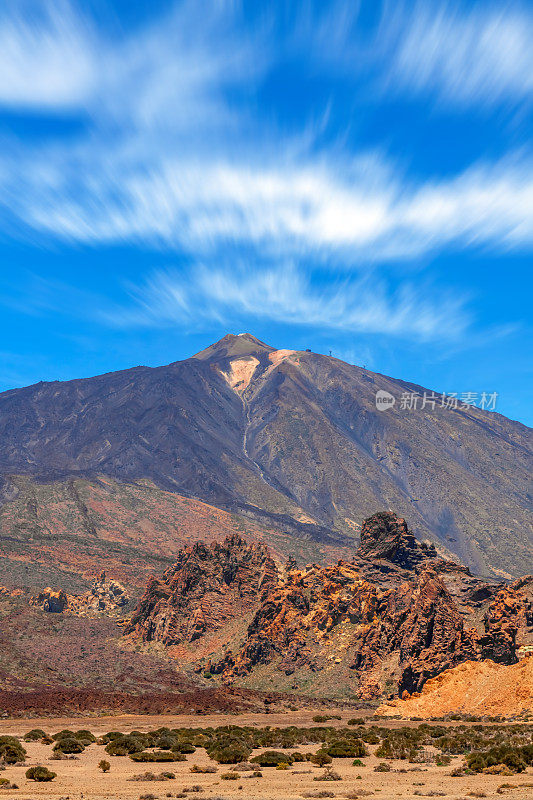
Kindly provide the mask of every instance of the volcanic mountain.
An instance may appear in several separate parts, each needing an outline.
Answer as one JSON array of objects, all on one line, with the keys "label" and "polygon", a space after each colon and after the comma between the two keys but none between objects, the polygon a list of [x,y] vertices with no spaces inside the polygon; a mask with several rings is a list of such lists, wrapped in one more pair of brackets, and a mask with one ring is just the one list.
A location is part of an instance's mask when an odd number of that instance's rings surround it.
[{"label": "volcanic mountain", "polygon": [[[104,570],[109,541],[114,541],[113,558],[123,564],[133,555],[143,562],[142,552],[156,552],[168,563],[183,543],[184,527],[172,522],[172,511],[164,514],[164,538],[171,551],[158,541],[158,522],[153,522],[154,496],[168,509],[188,502],[196,515],[225,514],[225,526],[253,525],[259,540],[264,530],[277,537],[281,555],[307,547],[307,558],[320,549],[330,563],[356,546],[360,520],[383,507],[410,518],[415,536],[432,540],[442,552],[450,553],[477,572],[511,578],[530,571],[533,549],[530,521],[531,430],[498,414],[470,407],[401,409],[401,393],[425,393],[423,388],[309,351],[277,350],[249,334],[229,335],[191,358],[154,369],[142,366],[85,379],[40,384],[0,393],[0,471],[1,487],[0,532],[3,550],[14,550],[22,560],[34,546],[50,545],[52,535],[82,546],[94,561],[94,570]],[[384,412],[375,408],[378,390],[395,396],[397,403]],[[113,531],[101,518],[106,507]]]}]

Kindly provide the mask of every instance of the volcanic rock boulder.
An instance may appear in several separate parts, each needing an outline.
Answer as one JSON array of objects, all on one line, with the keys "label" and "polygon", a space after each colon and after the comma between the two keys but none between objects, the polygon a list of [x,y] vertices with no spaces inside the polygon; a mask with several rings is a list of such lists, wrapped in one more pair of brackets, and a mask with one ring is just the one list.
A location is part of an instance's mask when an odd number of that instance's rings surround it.
[{"label": "volcanic rock boulder", "polygon": [[499,589],[484,615],[483,621],[485,634],[481,639],[483,656],[501,664],[514,664],[518,659],[518,651],[523,648],[527,649],[533,645],[533,576],[527,576]]},{"label": "volcanic rock boulder", "polygon": [[69,611],[80,616],[96,616],[100,615],[115,616],[122,614],[129,601],[129,596],[124,586],[116,580],[107,578],[106,573],[102,572],[93,582],[89,590],[82,595],[69,597]]},{"label": "volcanic rock boulder", "polygon": [[[316,672],[329,666],[331,661],[341,664],[346,660],[353,673],[353,690],[359,697],[367,699],[380,696],[386,691],[387,680],[391,680],[395,692],[420,690],[426,679],[468,658],[480,657],[475,632],[465,629],[463,617],[436,571],[428,569],[391,588],[370,583],[362,578],[361,570],[340,561],[337,567],[323,568],[314,567],[291,572],[286,585],[271,590],[250,624],[246,644],[231,662],[226,653],[222,676],[232,681],[253,671],[258,664],[275,663],[287,676],[302,668]],[[211,670],[219,673],[219,664]]]},{"label": "volcanic rock boulder", "polygon": [[50,587],[47,587],[29,602],[33,605],[40,607],[43,611],[51,613],[62,613],[68,605],[68,598],[66,594],[62,589],[54,590]]},{"label": "volcanic rock boulder", "polygon": [[159,641],[166,645],[174,645],[197,640],[206,633],[218,630],[230,619],[245,617],[257,609],[269,590],[278,580],[277,568],[265,546],[256,544],[249,545],[239,535],[231,535],[222,542],[209,545],[198,543],[181,551],[176,564],[164,573],[162,580],[152,579],[132,617],[126,632],[146,642]]},{"label": "volcanic rock boulder", "polygon": [[434,545],[423,542],[418,542],[408,528],[406,521],[391,512],[379,512],[365,520],[361,528],[360,541],[358,552],[359,557],[373,560],[378,559],[385,559],[408,569],[413,569],[427,559],[437,557],[437,552]]},{"label": "volcanic rock boulder", "polygon": [[55,591],[49,587],[44,590],[30,600],[30,605],[39,607],[46,612],[61,613],[65,612],[78,616],[116,616],[122,613],[129,600],[125,587],[117,581],[106,578],[106,573],[102,572],[99,577],[95,578],[89,590],[82,595],[69,595],[60,589]]}]

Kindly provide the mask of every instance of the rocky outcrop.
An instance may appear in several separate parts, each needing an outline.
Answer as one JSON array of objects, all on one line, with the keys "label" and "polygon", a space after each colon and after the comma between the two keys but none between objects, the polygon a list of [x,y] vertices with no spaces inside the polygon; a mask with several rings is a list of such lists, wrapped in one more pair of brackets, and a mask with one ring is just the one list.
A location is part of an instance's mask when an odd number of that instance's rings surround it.
[{"label": "rocky outcrop", "polygon": [[417,542],[403,519],[390,512],[381,512],[363,522],[360,547],[351,562],[340,561],[336,566],[322,567],[315,564],[299,570],[292,559],[279,572],[265,548],[232,536],[220,545],[196,545],[182,553],[175,566],[160,579],[151,581],[131,621],[128,634],[138,639],[172,645],[196,641],[224,628],[230,619],[238,619],[243,633],[219,638],[216,654],[197,659],[196,670],[217,675],[225,682],[238,682],[253,686],[256,675],[271,675],[274,681],[288,681],[286,688],[312,687],[325,680],[321,693],[341,691],[365,700],[386,696],[410,695],[420,691],[428,679],[467,660],[482,660],[490,653],[506,664],[517,660],[517,647],[528,643],[533,631],[531,584],[526,578],[507,586],[474,578],[467,569],[440,557],[434,547]]},{"label": "rocky outcrop", "polygon": [[515,663],[518,659],[518,650],[533,645],[533,576],[527,576],[499,589],[485,613],[483,621],[485,633],[481,640],[483,656],[499,663],[506,664]]},{"label": "rocky outcrop", "polygon": [[39,607],[44,611],[50,613],[62,613],[68,605],[68,598],[66,594],[63,590],[54,590],[49,587],[47,587],[35,597],[30,600],[30,604]]},{"label": "rocky outcrop", "polygon": [[207,545],[199,543],[181,552],[175,565],[164,573],[162,580],[152,579],[132,617],[126,633],[135,636],[143,641],[159,641],[166,645],[174,645],[197,640],[205,634],[220,629],[228,619],[245,617],[257,609],[271,587],[277,585],[278,571],[266,547],[259,544],[248,544],[237,534],[228,537],[220,544]]},{"label": "rocky outcrop", "polygon": [[[382,695],[386,690],[386,682],[391,679],[399,692],[419,690],[427,679],[456,664],[479,653],[476,632],[465,629],[463,617],[437,573],[429,568],[409,581],[388,589],[368,582],[355,567],[341,562],[337,567],[291,571],[286,584],[270,592],[251,621],[245,645],[232,660],[226,653],[223,666],[217,663],[211,666],[212,671],[232,680],[247,674],[258,664],[273,662],[288,675],[301,668],[317,671],[327,663],[330,642],[340,663],[345,659],[353,673],[353,690],[360,698],[368,699]],[[336,641],[340,633],[344,640]]]},{"label": "rocky outcrop", "polygon": [[130,599],[124,586],[116,580],[107,578],[103,571],[93,582],[89,590],[81,596],[69,596],[68,611],[79,616],[96,616],[100,615],[113,616],[121,616]]},{"label": "rocky outcrop", "polygon": [[364,521],[361,530],[358,553],[360,557],[373,560],[382,559],[392,562],[407,569],[413,569],[428,559],[437,558],[437,552],[434,545],[423,542],[418,542],[408,528],[406,521],[391,512],[379,512]]},{"label": "rocky outcrop", "polygon": [[30,605],[37,606],[46,612],[57,613],[67,613],[79,616],[118,616],[122,614],[129,601],[129,597],[124,586],[117,581],[107,578],[103,571],[93,582],[89,590],[81,595],[68,595],[62,590],[53,590],[49,587],[35,596],[30,601]]}]

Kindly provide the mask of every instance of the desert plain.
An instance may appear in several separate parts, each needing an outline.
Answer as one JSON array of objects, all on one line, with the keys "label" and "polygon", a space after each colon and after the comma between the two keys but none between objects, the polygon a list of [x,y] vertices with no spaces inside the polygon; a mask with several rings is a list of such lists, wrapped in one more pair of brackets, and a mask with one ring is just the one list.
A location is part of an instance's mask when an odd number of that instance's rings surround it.
[{"label": "desert plain", "polygon": [[[378,745],[368,745],[369,755],[361,760],[364,766],[354,766],[352,758],[334,758],[331,767],[341,780],[328,781],[314,780],[324,774],[325,768],[306,761],[293,763],[286,769],[260,767],[262,777],[255,777],[251,770],[235,771],[232,765],[215,763],[201,746],[184,761],[173,763],[136,763],[129,758],[108,756],[102,744],[92,743],[82,753],[64,760],[52,760],[52,745],[35,742],[22,742],[27,752],[26,762],[21,765],[7,765],[0,776],[19,788],[0,790],[4,798],[27,800],[44,797],[54,800],[97,800],[186,798],[231,799],[235,798],[284,800],[306,798],[374,798],[378,800],[393,800],[397,798],[438,797],[454,800],[507,797],[516,800],[533,798],[533,768],[512,776],[479,773],[455,777],[450,774],[464,763],[463,755],[453,756],[447,766],[437,766],[435,762],[411,763],[405,759],[383,759],[374,755]],[[145,732],[159,728],[203,728],[233,725],[258,727],[317,727],[312,709],[298,712],[188,715],[119,715],[100,717],[56,717],[0,720],[0,736],[23,737],[30,729],[41,728],[50,734],[65,729],[88,729],[98,738],[110,731]],[[46,766],[58,775],[51,783],[38,783],[25,777],[26,769],[38,765]],[[340,719],[328,719],[327,726],[342,728],[353,714],[353,710],[337,712]],[[415,727],[420,721],[388,720],[381,719],[378,724],[392,729],[402,726]],[[166,772],[176,776],[165,780],[133,780],[146,772],[156,775]],[[316,752],[321,745],[312,743],[290,748],[305,753]],[[103,758],[110,762],[110,771],[104,774],[98,766]],[[194,767],[216,768],[216,772],[197,773],[190,770]],[[465,722],[449,721],[437,723],[452,729]],[[375,771],[375,767],[385,761],[391,769],[386,772]],[[268,748],[258,748],[252,752],[251,759]],[[236,779],[222,778],[229,773],[238,774]]]}]

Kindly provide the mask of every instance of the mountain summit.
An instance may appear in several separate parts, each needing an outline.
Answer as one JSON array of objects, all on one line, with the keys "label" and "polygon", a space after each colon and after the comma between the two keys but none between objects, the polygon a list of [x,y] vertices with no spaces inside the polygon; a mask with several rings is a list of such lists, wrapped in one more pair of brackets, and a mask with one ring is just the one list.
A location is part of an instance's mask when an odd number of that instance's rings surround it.
[{"label": "mountain summit", "polygon": [[265,355],[272,352],[276,349],[261,341],[249,333],[241,333],[236,335],[232,334],[228,334],[218,341],[194,356],[193,357],[198,359],[212,361],[226,358]]},{"label": "mountain summit", "polygon": [[[352,547],[359,536],[358,521],[380,509],[392,509],[411,520],[413,532],[456,556],[476,572],[511,577],[530,571],[533,547],[528,515],[531,466],[531,430],[502,416],[474,408],[402,407],[400,396],[425,389],[320,354],[272,347],[249,334],[230,334],[189,359],[158,368],[139,367],[85,379],[40,384],[0,394],[0,430],[2,434],[0,469],[6,503],[14,494],[10,476],[24,475],[42,483],[103,476],[128,484],[148,479],[160,487],[263,522],[289,536]],[[393,396],[398,402],[385,412],[375,406],[378,391]]]}]

